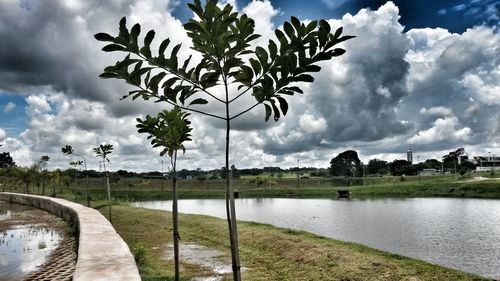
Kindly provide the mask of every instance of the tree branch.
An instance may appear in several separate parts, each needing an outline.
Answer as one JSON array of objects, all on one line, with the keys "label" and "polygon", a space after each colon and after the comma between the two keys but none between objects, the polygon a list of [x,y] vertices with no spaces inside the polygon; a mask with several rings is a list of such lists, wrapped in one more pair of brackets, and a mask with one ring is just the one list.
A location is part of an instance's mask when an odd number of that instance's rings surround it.
[{"label": "tree branch", "polygon": [[[182,109],[189,111],[198,113],[204,115],[219,119],[223,120],[227,120],[226,119],[220,116],[213,114],[190,108],[188,107],[182,106],[168,100],[164,100],[168,103],[173,106],[176,106]],[[157,98],[159,98],[159,96],[144,88],[143,87],[139,87],[140,89],[149,93],[153,96]]]},{"label": "tree branch", "polygon": [[251,110],[255,107],[261,103],[257,103],[253,105],[249,108],[229,118],[229,120],[235,119],[236,118],[246,113]]},{"label": "tree branch", "polygon": [[195,87],[195,88],[200,90],[204,92],[209,95],[209,96],[222,103],[226,103],[225,102],[209,92],[193,81],[175,72],[171,69],[167,67],[157,65],[151,61],[146,57],[140,54],[136,53],[133,53],[136,55],[140,57],[143,61],[147,61],[149,65],[156,66],[156,67],[164,70],[186,82],[189,83]]}]

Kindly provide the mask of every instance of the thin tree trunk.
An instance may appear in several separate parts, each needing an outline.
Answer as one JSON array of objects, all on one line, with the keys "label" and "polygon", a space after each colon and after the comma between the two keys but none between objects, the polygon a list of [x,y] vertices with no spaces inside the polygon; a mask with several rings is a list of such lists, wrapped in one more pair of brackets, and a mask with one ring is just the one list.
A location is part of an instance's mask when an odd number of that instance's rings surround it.
[{"label": "thin tree trunk", "polygon": [[111,204],[111,200],[110,187],[109,176],[107,175],[106,174],[107,191],[108,200],[109,212],[109,220],[111,223],[112,219],[112,215]]},{"label": "thin tree trunk", "polygon": [[177,186],[176,167],[177,151],[174,151],[173,162],[173,199],[172,207],[173,215],[173,228],[174,248],[174,252],[175,274],[175,281],[179,281],[179,242],[180,238],[178,228],[178,213],[177,190]]},{"label": "thin tree trunk", "polygon": [[86,172],[86,191],[87,203],[87,207],[91,207],[91,203],[89,191],[89,177],[87,173],[87,170]]},{"label": "thin tree trunk", "polygon": [[229,95],[228,90],[227,83],[224,79],[225,84],[226,100],[226,153],[225,158],[226,180],[226,209],[230,239],[231,251],[232,259],[233,281],[240,281],[241,279],[239,256],[238,243],[237,233],[236,218],[234,199],[234,193],[232,184],[230,178],[231,174],[229,168],[229,151],[230,129],[229,101]]}]

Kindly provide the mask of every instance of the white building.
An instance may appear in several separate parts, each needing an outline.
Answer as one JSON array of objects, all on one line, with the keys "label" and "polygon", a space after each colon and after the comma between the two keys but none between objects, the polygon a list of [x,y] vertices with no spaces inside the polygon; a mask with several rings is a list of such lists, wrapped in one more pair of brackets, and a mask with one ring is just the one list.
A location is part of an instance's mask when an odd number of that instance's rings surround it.
[{"label": "white building", "polygon": [[473,162],[477,165],[476,170],[481,171],[500,170],[500,156],[496,156],[492,155],[494,156],[474,156]]}]

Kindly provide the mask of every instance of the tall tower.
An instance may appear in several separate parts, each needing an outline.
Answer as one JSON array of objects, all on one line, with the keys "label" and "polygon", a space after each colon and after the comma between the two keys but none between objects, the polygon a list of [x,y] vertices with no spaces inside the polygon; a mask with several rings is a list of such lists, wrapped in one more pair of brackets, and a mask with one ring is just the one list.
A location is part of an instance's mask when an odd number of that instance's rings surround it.
[{"label": "tall tower", "polygon": [[413,159],[411,146],[410,146],[407,151],[407,161],[411,163],[413,163]]}]

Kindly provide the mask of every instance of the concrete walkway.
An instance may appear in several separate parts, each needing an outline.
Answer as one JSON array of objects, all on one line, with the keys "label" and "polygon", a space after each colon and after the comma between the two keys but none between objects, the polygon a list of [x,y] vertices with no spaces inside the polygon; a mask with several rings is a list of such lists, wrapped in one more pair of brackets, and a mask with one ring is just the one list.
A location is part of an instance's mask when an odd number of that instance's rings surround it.
[{"label": "concrete walkway", "polygon": [[73,279],[78,281],[121,280],[133,281],[137,280],[141,280],[134,258],[127,245],[117,233],[108,220],[96,210],[63,199],[32,195],[0,192],[0,200],[20,204],[32,206],[46,211],[77,225],[79,231],[78,252],[77,262]]}]

